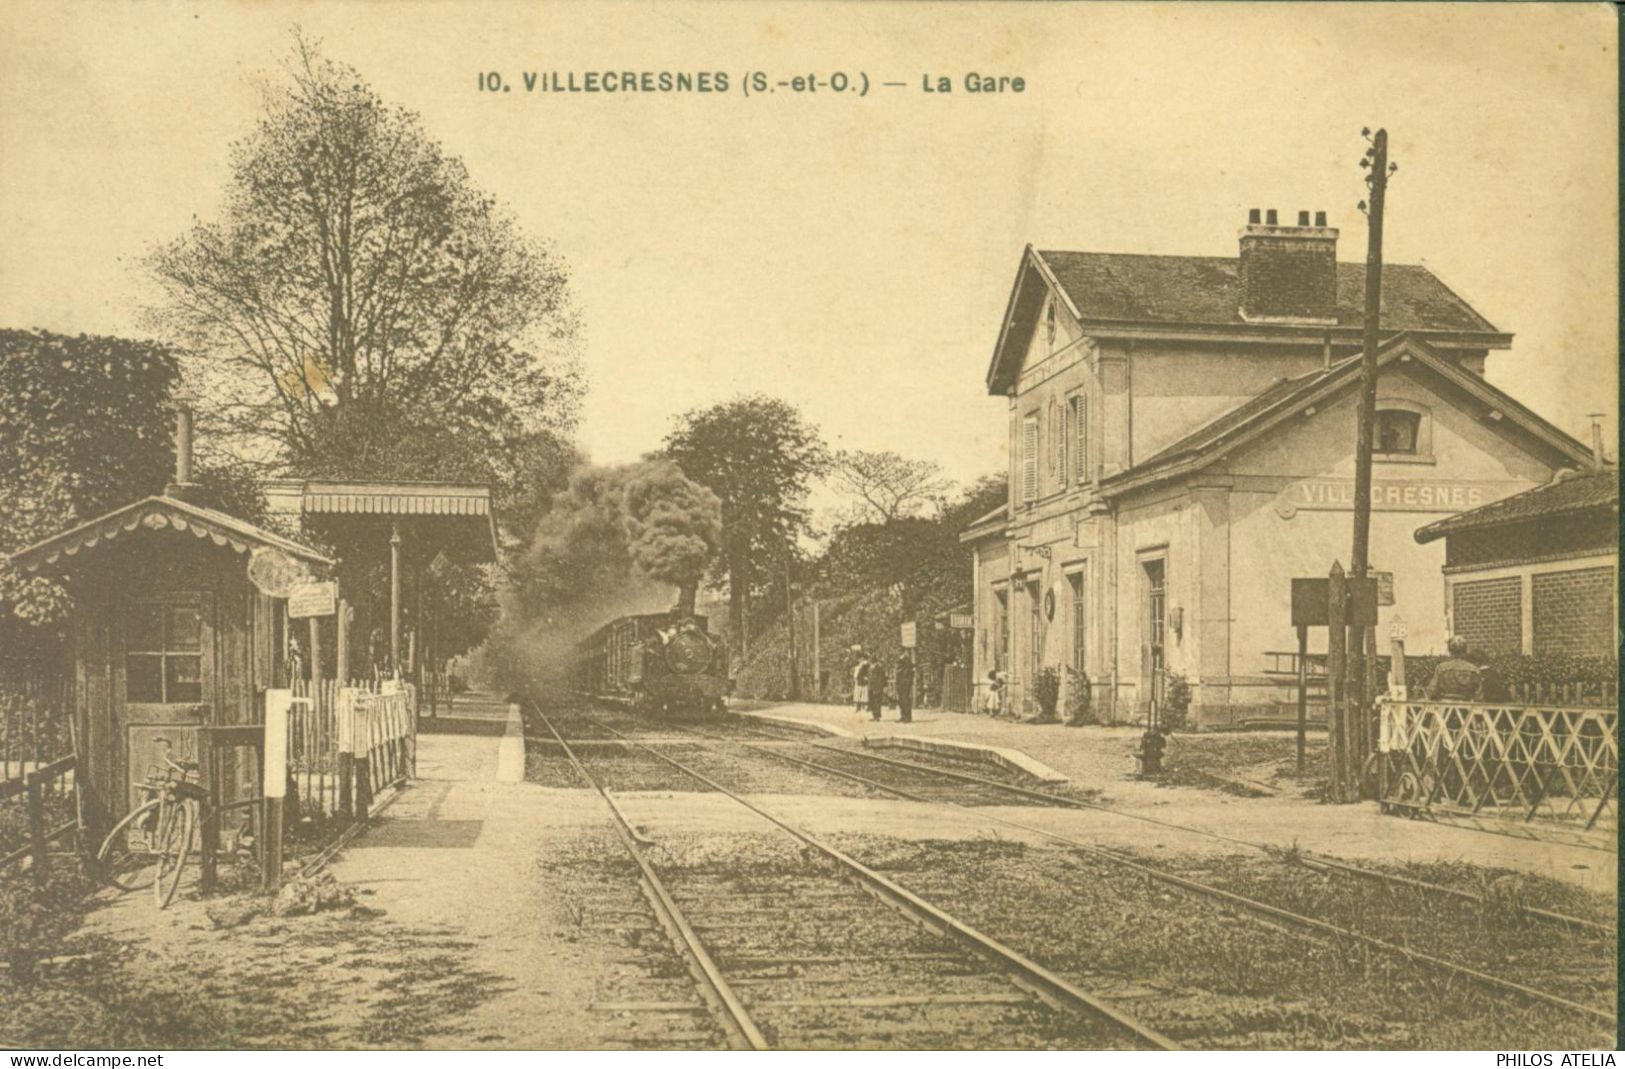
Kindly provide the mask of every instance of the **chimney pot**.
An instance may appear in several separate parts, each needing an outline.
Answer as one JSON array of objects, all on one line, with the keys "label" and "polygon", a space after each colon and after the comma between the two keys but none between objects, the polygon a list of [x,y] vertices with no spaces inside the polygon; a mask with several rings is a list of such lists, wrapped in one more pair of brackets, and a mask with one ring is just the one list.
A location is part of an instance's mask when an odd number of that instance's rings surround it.
[{"label": "chimney pot", "polygon": [[1248,224],[1256,225],[1261,222],[1261,209],[1254,208],[1249,210]]},{"label": "chimney pot", "polygon": [[1311,211],[1297,211],[1297,227],[1278,225],[1279,212],[1271,208],[1265,212],[1266,225],[1245,227],[1240,235],[1238,271],[1240,317],[1246,322],[1284,322],[1321,325],[1335,324],[1337,315],[1337,231],[1328,227],[1310,228]]},{"label": "chimney pot", "polygon": [[1324,211],[1317,211],[1315,214],[1314,225],[1317,227],[1327,227],[1327,213]]}]

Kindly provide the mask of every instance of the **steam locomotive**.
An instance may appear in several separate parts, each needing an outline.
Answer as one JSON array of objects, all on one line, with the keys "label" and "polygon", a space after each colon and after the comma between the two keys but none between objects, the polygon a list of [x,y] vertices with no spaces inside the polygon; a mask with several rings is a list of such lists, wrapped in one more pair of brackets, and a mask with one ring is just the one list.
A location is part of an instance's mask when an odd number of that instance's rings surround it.
[{"label": "steam locomotive", "polygon": [[722,711],[728,682],[727,646],[707,633],[707,617],[672,612],[624,616],[605,625],[577,645],[572,670],[574,689],[587,695],[629,702],[634,710],[670,717],[699,716]]}]

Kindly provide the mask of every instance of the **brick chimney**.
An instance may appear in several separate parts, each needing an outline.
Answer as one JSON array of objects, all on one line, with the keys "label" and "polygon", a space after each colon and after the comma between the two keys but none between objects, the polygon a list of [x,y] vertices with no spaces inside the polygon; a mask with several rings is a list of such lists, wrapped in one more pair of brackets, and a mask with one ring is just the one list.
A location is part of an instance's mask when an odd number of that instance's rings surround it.
[{"label": "brick chimney", "polygon": [[1250,210],[1248,224],[1240,232],[1240,316],[1247,322],[1271,322],[1336,325],[1336,247],[1339,230],[1327,226],[1325,211],[1313,213],[1299,212],[1297,226],[1278,225],[1276,210],[1270,209],[1262,220],[1259,208]]},{"label": "brick chimney", "polygon": [[192,502],[196,495],[199,485],[193,481],[193,414],[190,408],[183,406],[177,412],[174,441],[176,454],[174,480],[165,487],[164,495],[178,500]]}]

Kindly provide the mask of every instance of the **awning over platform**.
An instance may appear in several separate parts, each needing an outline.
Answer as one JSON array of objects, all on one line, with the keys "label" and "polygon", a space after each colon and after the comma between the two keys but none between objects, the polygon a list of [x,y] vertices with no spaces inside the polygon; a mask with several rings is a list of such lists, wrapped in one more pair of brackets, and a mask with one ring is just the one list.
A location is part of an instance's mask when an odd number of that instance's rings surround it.
[{"label": "awning over platform", "polygon": [[271,513],[307,516],[334,516],[443,517],[481,526],[484,537],[478,541],[485,560],[495,560],[497,543],[489,487],[477,484],[420,481],[291,479],[268,481],[263,487]]}]

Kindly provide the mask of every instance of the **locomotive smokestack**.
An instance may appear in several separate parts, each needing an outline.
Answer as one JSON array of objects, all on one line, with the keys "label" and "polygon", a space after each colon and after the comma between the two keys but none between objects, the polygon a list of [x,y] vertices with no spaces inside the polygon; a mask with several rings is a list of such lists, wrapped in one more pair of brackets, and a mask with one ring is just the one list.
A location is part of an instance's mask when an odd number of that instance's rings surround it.
[{"label": "locomotive smokestack", "polygon": [[675,612],[677,618],[683,619],[692,617],[696,615],[697,590],[698,580],[679,584],[678,589],[679,594]]}]

